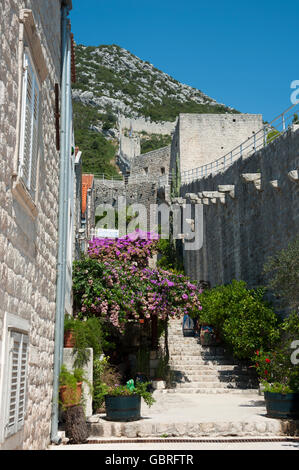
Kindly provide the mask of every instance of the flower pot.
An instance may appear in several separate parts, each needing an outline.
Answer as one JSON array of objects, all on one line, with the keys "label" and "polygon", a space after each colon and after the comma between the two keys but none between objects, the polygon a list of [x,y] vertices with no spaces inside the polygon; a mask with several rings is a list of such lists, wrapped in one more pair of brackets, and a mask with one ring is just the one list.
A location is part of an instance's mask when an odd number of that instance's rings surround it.
[{"label": "flower pot", "polygon": [[72,348],[76,345],[75,344],[74,330],[70,329],[71,330],[67,330],[64,334],[64,347],[67,348]]},{"label": "flower pot", "polygon": [[122,396],[116,396],[106,395],[105,399],[106,419],[110,421],[133,421],[141,419],[141,399],[140,395],[136,395]]},{"label": "flower pot", "polygon": [[299,393],[289,393],[285,394],[270,392],[264,392],[264,396],[266,404],[267,416],[274,418],[278,418],[299,419]]},{"label": "flower pot", "polygon": [[60,397],[60,399],[64,407],[67,407],[79,405],[81,400],[82,390],[82,382],[78,382],[76,387],[74,390],[73,388],[66,385],[62,386],[59,387]]},{"label": "flower pot", "polygon": [[194,335],[194,321],[188,315],[184,315],[182,329],[183,327],[183,336],[186,337],[193,337]]},{"label": "flower pot", "polygon": [[211,346],[216,345],[216,337],[215,332],[213,327],[206,325],[201,325],[200,334],[200,342],[202,346]]}]

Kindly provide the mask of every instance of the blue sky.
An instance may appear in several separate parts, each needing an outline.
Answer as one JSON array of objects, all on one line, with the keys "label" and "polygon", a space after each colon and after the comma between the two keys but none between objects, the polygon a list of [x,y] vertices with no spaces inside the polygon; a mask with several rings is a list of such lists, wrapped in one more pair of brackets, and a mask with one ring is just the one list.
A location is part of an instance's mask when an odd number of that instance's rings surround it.
[{"label": "blue sky", "polygon": [[77,43],[87,45],[116,44],[128,50],[142,59],[150,62],[156,67],[183,83],[199,89],[218,101],[246,113],[262,113],[265,120],[270,120],[290,106],[291,82],[299,79],[298,57],[299,53],[299,0],[263,0],[239,1],[163,0],[140,1],[134,0],[73,0],[73,10],[71,14],[72,29]]}]

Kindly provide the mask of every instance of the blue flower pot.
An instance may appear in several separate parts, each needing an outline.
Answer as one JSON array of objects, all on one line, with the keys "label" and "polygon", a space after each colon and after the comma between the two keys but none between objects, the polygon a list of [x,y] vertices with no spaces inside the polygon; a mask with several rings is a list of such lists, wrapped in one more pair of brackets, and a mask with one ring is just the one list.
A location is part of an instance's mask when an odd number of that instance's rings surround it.
[{"label": "blue flower pot", "polygon": [[110,421],[122,421],[122,422],[139,420],[141,417],[141,399],[140,395],[120,396],[116,396],[106,395],[105,397],[106,419]]},{"label": "blue flower pot", "polygon": [[266,404],[267,416],[274,418],[299,419],[299,393],[291,393],[285,394],[270,392],[264,392],[264,396]]}]

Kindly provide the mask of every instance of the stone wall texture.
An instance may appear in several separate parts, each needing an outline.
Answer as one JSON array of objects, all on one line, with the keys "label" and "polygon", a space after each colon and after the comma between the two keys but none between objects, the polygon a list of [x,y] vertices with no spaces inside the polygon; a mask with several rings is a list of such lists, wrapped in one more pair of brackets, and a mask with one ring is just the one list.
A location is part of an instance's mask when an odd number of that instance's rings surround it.
[{"label": "stone wall texture", "polygon": [[249,114],[180,114],[173,137],[171,156],[171,168],[175,168],[175,163],[177,154],[180,156],[180,172],[191,170],[211,162],[225,155],[246,140],[263,127],[262,116]]},{"label": "stone wall texture", "polygon": [[169,135],[173,132],[175,128],[176,122],[153,122],[144,118],[133,119],[129,118],[122,117],[121,122],[122,128],[130,131],[131,127],[133,132],[145,132],[149,134],[156,134]]},{"label": "stone wall texture", "polygon": [[130,175],[135,177],[148,175],[152,178],[160,177],[164,174],[168,175],[170,166],[170,146],[166,146],[166,147],[143,154],[137,156],[133,159],[131,164]]},{"label": "stone wall texture", "polygon": [[[118,211],[120,206],[126,206],[127,208],[133,205],[140,205],[140,211],[138,217],[141,230],[149,230],[151,226],[151,205],[153,209],[152,216],[155,219],[155,207],[158,197],[158,184],[151,182],[143,181],[127,184],[123,181],[114,181],[95,179],[95,214],[99,215],[97,208],[105,204],[112,206]],[[132,231],[134,231],[133,225],[131,225]]]},{"label": "stone wall texture", "polygon": [[125,180],[119,181],[115,180],[95,179],[95,207],[105,204],[110,204],[118,210],[119,198],[123,198],[127,206],[138,204],[142,206],[142,211],[140,212],[139,219],[143,229],[148,230],[157,228],[155,221],[156,213],[155,205],[159,202],[159,177],[169,174],[170,160],[170,151],[171,147],[168,146],[134,157],[131,163],[130,170],[130,176]]},{"label": "stone wall texture", "polygon": [[[27,449],[45,449],[50,439],[51,408],[53,373],[54,327],[56,288],[59,170],[59,154],[56,149],[56,138],[54,112],[55,108],[54,84],[60,82],[60,0],[0,0],[0,88],[1,92],[0,113],[0,295],[0,347],[3,340],[3,321],[5,314],[9,313],[27,320],[30,326],[29,337],[30,341],[26,416],[22,441],[18,446]],[[18,55],[19,15],[22,8],[32,9],[44,56],[49,73],[42,85],[41,98],[41,136],[39,144],[39,159],[37,192],[36,196],[37,216],[32,218],[12,195],[12,180],[14,156],[16,152],[19,85],[18,80],[18,73],[20,65]],[[4,365],[1,357],[1,370]]]},{"label": "stone wall texture", "polygon": [[[246,159],[239,159],[225,171],[216,175],[210,176],[181,187],[181,195],[184,196],[188,193],[201,193],[205,191],[219,191],[219,185],[234,185],[234,197],[225,191],[225,202],[218,197],[208,197],[203,199],[203,226],[204,236],[202,249],[196,251],[184,251],[184,261],[187,273],[194,279],[210,281],[212,286],[228,283],[233,279],[244,280],[252,287],[262,284],[264,280],[262,272],[265,261],[278,250],[285,248],[299,233],[299,181],[290,177],[289,172],[299,169],[299,132],[292,129],[264,148]],[[245,179],[243,175],[252,174],[256,179],[260,174],[260,181],[248,181],[248,175]]]}]

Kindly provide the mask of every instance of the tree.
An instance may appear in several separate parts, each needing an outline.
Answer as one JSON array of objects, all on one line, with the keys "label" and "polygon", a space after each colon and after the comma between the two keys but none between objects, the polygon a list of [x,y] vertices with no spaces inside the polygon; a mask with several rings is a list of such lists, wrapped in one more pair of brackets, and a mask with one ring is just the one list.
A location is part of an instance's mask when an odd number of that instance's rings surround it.
[{"label": "tree", "polygon": [[280,251],[270,258],[266,263],[264,267],[264,273],[269,276],[269,280],[268,285],[276,294],[280,295],[289,306],[298,310],[299,306],[299,288],[298,290],[299,282],[299,237],[296,237],[287,247],[287,248]]}]

